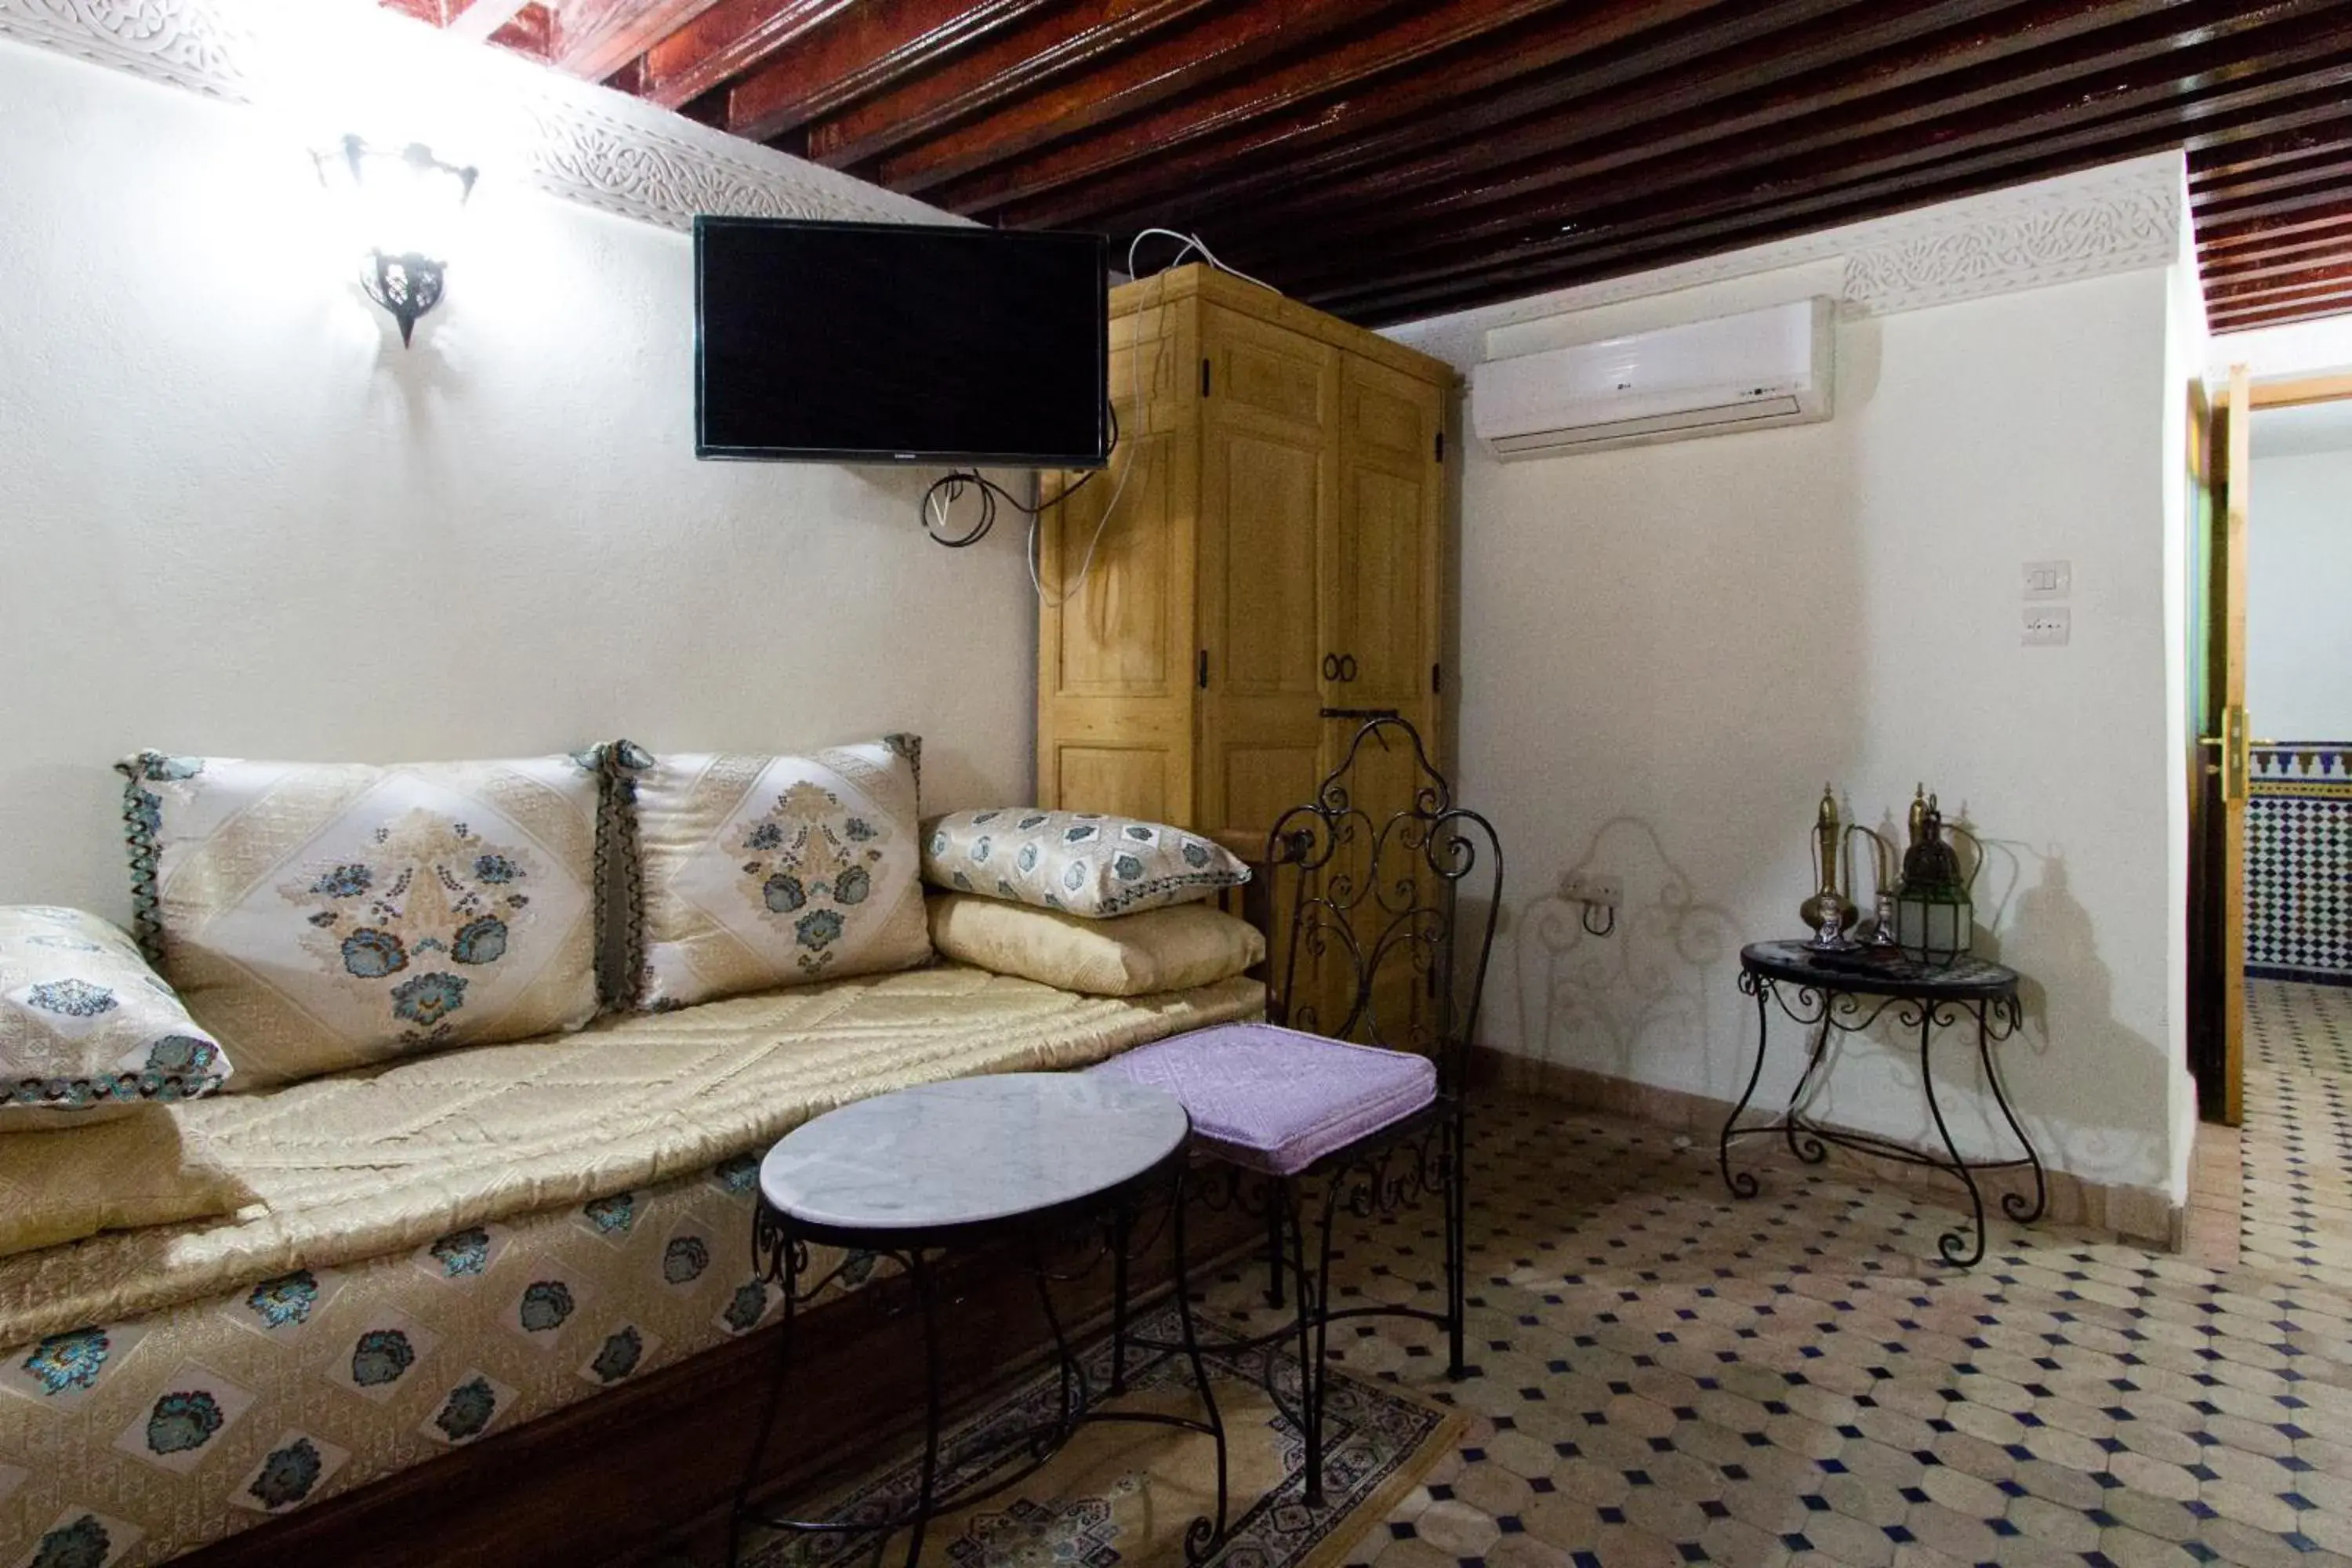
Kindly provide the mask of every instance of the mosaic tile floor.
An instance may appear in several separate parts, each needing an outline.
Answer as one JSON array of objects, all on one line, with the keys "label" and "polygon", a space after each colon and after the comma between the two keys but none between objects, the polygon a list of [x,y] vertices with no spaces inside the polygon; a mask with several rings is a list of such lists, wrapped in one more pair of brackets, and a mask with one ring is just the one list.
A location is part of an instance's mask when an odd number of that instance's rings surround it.
[{"label": "mosaic tile floor", "polygon": [[[1986,1263],[1963,1275],[1931,1261],[1952,1212],[1933,1201],[1790,1166],[1768,1168],[1757,1200],[1729,1201],[1706,1150],[1647,1128],[1497,1095],[1481,1102],[1473,1163],[1472,1379],[1448,1384],[1435,1331],[1396,1321],[1344,1336],[1347,1364],[1451,1399],[1475,1417],[1461,1447],[1354,1549],[1350,1563],[1385,1568],[1629,1568],[1685,1563],[1883,1565],[2352,1563],[2352,1294],[2334,1275],[2319,1220],[2348,1206],[2309,1192],[2314,1236],[2293,1244],[2298,1277],[2246,1268],[2226,1272],[2063,1229],[1997,1226]],[[1412,1297],[1440,1254],[1433,1210],[1345,1234],[1344,1288],[1374,1300]],[[2300,1090],[2305,1141],[2338,1125],[2335,1097]],[[1223,1311],[1251,1313],[1257,1280],[1234,1274],[1210,1292]]]},{"label": "mosaic tile floor", "polygon": [[2352,989],[2254,980],[2249,983],[2243,1131],[2238,1142],[2242,1176],[2240,1239],[2242,1263],[2352,1291]]}]

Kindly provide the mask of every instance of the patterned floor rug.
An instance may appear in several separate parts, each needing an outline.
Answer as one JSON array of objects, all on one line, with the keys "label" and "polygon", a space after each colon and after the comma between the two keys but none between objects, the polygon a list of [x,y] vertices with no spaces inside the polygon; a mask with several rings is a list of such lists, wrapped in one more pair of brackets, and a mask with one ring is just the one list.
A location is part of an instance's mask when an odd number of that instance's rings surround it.
[{"label": "patterned floor rug", "polygon": [[[1328,1396],[1324,1505],[1310,1509],[1302,1502],[1303,1442],[1259,1383],[1264,1359],[1208,1363],[1229,1440],[1231,1536],[1217,1562],[1224,1568],[1325,1568],[1337,1563],[1458,1442],[1465,1417],[1429,1404],[1391,1382],[1334,1371]],[[1214,1447],[1207,1436],[1158,1425],[1099,1422],[1084,1426],[1057,1457],[1024,1482],[931,1522],[923,1549],[922,1568],[1184,1568],[1186,1526],[1212,1510]],[[946,1432],[941,1483],[951,1489],[978,1479],[1012,1434],[1049,1421],[1060,1396],[1059,1377],[1048,1369]],[[749,1568],[845,1568],[873,1563],[898,1568],[908,1545],[903,1532],[892,1536],[877,1559],[875,1532],[831,1534],[760,1533],[743,1553]],[[809,1508],[822,1518],[886,1518],[907,1510],[919,1489],[919,1453],[912,1453]],[[1171,1357],[1130,1378],[1128,1394],[1095,1407],[1193,1416],[1200,1408],[1183,1360]],[[1108,1387],[1112,1351],[1107,1337],[1083,1354],[1091,1386]],[[1140,1336],[1173,1342],[1178,1328],[1172,1306],[1163,1306],[1138,1325]],[[1298,1366],[1287,1352],[1275,1360],[1276,1384],[1295,1395]]]}]

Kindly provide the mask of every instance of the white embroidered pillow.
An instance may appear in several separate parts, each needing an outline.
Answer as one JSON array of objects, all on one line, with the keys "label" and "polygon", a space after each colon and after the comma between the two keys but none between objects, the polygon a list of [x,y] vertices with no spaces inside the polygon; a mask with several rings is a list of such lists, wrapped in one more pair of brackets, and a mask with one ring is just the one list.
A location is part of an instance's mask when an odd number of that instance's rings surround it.
[{"label": "white embroidered pillow", "polygon": [[149,752],[123,762],[141,941],[196,1018],[224,1040],[240,1065],[236,1089],[257,1089],[425,1049],[519,1039],[581,1027],[596,1012],[594,889],[600,777],[593,756],[379,766],[173,757]]},{"label": "white embroidered pillow", "polygon": [[177,996],[153,972],[130,937],[110,923],[80,910],[44,906],[0,907],[0,1131],[53,1129],[108,1120],[142,1104],[191,1099],[216,1091],[233,1070],[217,1040],[194,1022]]},{"label": "white embroidered pillow", "polygon": [[637,1007],[667,1008],[731,994],[919,965],[931,956],[919,874],[918,738],[895,735],[875,742],[833,748],[807,757],[691,754],[654,757],[625,742],[610,747],[633,811],[641,887]]},{"label": "white embroidered pillow", "polygon": [[1249,867],[1213,840],[1174,826],[1093,813],[1015,807],[954,813],[926,823],[923,878],[934,887],[1027,903],[1088,918],[1107,918],[1210,897],[1250,879]]}]

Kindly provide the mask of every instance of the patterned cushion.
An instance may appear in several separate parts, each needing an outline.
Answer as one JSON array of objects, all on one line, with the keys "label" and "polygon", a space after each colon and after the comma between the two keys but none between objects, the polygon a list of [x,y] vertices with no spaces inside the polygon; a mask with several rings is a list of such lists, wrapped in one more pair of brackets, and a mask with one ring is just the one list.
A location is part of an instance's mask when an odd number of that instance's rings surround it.
[{"label": "patterned cushion", "polygon": [[1106,918],[1205,898],[1250,879],[1249,867],[1214,841],[1176,827],[1100,814],[1012,807],[950,814],[926,823],[923,875],[935,887],[1026,903],[1088,918]]},{"label": "patterned cushion", "polygon": [[1207,985],[1242,973],[1265,956],[1265,940],[1255,927],[1216,908],[1196,903],[1140,912],[1115,921],[1082,920],[1056,911],[963,894],[939,894],[929,899],[931,941],[942,957],[1084,994],[1129,996]]},{"label": "patterned cushion", "polygon": [[141,942],[201,1022],[236,1055],[238,1089],[258,1089],[423,1049],[509,1040],[581,1027],[596,1012],[594,895],[599,777],[593,756],[377,767],[173,757],[146,752],[123,763]]},{"label": "patterned cushion", "polygon": [[1219,1156],[1253,1170],[1286,1176],[1433,1103],[1436,1086],[1433,1063],[1417,1055],[1360,1046],[1264,1023],[1221,1024],[1143,1046],[1088,1070],[1118,1075],[1166,1090],[1182,1101],[1192,1119],[1195,1137]]},{"label": "patterned cushion", "polygon": [[[159,1106],[142,1114],[110,1116],[104,1110],[70,1115],[70,1131],[23,1131],[0,1142],[0,1257],[47,1247],[109,1231],[125,1231],[234,1214],[256,1194],[223,1165],[210,1139],[186,1129],[177,1117]],[[15,1126],[11,1115],[0,1112],[0,1125]]]},{"label": "patterned cushion", "polygon": [[671,1008],[730,994],[922,964],[931,956],[919,876],[918,737],[900,735],[821,752],[813,756],[677,755],[656,758],[625,742],[605,749],[623,773],[625,798],[631,799],[641,885],[641,936],[634,1004],[642,1009]]},{"label": "patterned cushion", "polygon": [[178,998],[147,963],[129,936],[111,924],[78,910],[29,906],[0,909],[0,1132],[72,1125],[116,1117],[143,1102],[177,1100],[215,1092],[233,1070],[215,1037],[195,1025]]}]

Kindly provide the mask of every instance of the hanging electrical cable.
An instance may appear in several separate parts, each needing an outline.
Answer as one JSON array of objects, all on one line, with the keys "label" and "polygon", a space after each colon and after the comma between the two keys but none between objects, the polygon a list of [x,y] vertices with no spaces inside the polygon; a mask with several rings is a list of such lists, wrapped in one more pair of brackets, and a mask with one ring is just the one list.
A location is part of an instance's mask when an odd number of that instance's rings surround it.
[{"label": "hanging electrical cable", "polygon": [[[1026,560],[1033,588],[1041,604],[1058,608],[1083,595],[1101,541],[1140,457],[1131,444],[1122,442],[1116,402],[1106,404],[1111,437],[1104,468],[1088,473],[1056,495],[1034,506],[1025,505],[1005,487],[971,469],[951,471],[926,489],[921,503],[922,526],[934,542],[950,548],[969,548],[986,538],[995,524],[1000,505],[1008,506],[1028,518]],[[1108,469],[1123,444],[1129,445],[1129,453],[1092,533],[1074,583],[1058,594],[1049,593],[1042,578],[1038,523],[1045,510],[1063,504]],[[1130,280],[1140,281],[1137,262],[1144,240],[1157,236],[1182,242],[1175,254],[1153,273],[1161,281],[1152,309],[1165,304],[1165,275],[1194,253],[1217,269],[1271,290],[1272,286],[1222,261],[1199,237],[1155,226],[1137,232],[1129,243],[1127,271]],[[979,514],[961,531],[949,532],[948,511],[969,492],[979,495]],[[1130,401],[1139,416],[1142,408],[1142,353],[1139,346],[1130,353]]]}]

